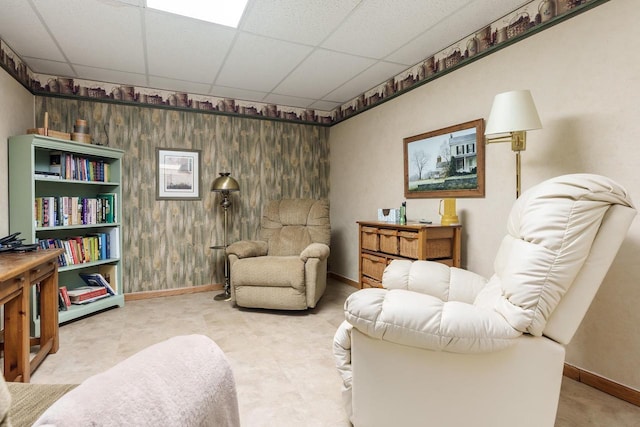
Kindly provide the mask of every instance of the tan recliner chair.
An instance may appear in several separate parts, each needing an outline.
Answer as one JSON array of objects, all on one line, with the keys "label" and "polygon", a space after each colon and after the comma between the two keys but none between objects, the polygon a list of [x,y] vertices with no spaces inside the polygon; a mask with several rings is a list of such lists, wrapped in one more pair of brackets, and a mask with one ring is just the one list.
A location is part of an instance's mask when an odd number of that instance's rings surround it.
[{"label": "tan recliner chair", "polygon": [[507,221],[507,232],[496,255],[493,275],[489,280],[472,272],[427,261],[394,260],[384,272],[382,283],[385,289],[364,289],[352,294],[345,303],[346,320],[335,334],[334,346],[337,366],[344,382],[343,394],[347,411],[355,427],[400,426],[511,426],[552,427],[555,421],[565,357],[565,347],[572,339],[627,233],[636,212],[626,191],[612,180],[592,174],[576,174],[551,179],[527,191],[516,202]]},{"label": "tan recliner chair", "polygon": [[329,208],[327,200],[295,199],[285,199],[269,201],[263,211],[258,241],[241,241],[231,244],[227,249],[230,268],[230,279],[232,299],[240,307],[294,310],[302,310],[314,307],[326,289],[327,259],[329,255],[330,229]]}]

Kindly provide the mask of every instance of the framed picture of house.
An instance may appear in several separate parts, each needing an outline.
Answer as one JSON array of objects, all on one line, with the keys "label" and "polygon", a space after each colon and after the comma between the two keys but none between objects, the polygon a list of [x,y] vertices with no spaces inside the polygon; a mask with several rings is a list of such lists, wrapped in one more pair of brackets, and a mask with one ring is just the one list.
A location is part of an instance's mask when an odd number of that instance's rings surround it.
[{"label": "framed picture of house", "polygon": [[404,189],[406,198],[447,198],[470,197],[485,197],[484,184],[484,119],[478,119],[472,121],[409,137],[404,138]]},{"label": "framed picture of house", "polygon": [[198,200],[201,198],[200,191],[200,150],[174,150],[161,148],[157,148],[157,163],[156,200],[181,200],[185,199]]}]

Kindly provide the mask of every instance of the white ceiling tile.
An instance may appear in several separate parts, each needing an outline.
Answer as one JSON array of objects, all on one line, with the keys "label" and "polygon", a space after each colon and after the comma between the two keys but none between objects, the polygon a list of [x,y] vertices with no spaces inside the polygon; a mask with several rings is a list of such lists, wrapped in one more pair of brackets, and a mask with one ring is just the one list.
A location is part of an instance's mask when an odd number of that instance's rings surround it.
[{"label": "white ceiling tile", "polygon": [[[513,11],[523,4],[523,0],[494,0],[490,2],[475,1],[462,8],[454,15],[449,16],[437,23],[406,45],[386,57],[390,61],[404,63],[413,65],[451,45],[456,42],[490,24],[505,15],[505,11]],[[460,47],[464,52],[464,46]]]},{"label": "white ceiling tile", "polygon": [[243,33],[239,35],[215,83],[222,86],[239,87],[250,90],[269,92],[307,56],[312,51],[310,47]]},{"label": "white ceiling tile", "polygon": [[290,96],[274,94],[268,94],[263,102],[270,104],[283,105],[302,108],[306,108],[315,101],[312,99],[303,98]]},{"label": "white ceiling tile", "polygon": [[88,65],[122,71],[145,73],[142,38],[140,9],[117,2],[103,2],[96,0],[66,0],[62,2],[45,0],[33,0],[40,14],[47,16],[46,23],[69,61],[76,64]]},{"label": "white ceiling tile", "polygon": [[74,68],[79,76],[83,79],[88,80],[93,80],[99,82],[104,82],[118,84],[116,83],[138,86],[147,86],[147,80],[144,74],[129,73],[118,71],[108,70],[80,65],[74,65]]},{"label": "white ceiling tile", "polygon": [[0,39],[25,61],[34,73],[101,82],[175,92],[186,92],[196,95],[233,98],[245,102],[270,102],[286,107],[331,110],[371,90],[391,77],[413,72],[410,67],[441,51],[445,52],[456,46],[464,50],[468,36],[495,21],[509,21],[504,16],[525,9],[534,20],[540,0],[251,0],[238,30],[193,19],[146,9],[144,0],[0,0]]},{"label": "white ceiling tile", "polygon": [[[40,20],[28,2],[24,0],[2,0],[0,19],[0,36],[12,49],[20,54],[20,56],[38,58],[56,61],[65,61],[64,57],[43,26]],[[25,29],[28,29],[28,37],[25,37]]]},{"label": "white ceiling tile", "polygon": [[36,73],[46,74],[64,77],[77,77],[76,73],[67,62],[50,61],[37,58],[23,57],[22,58],[31,70]]},{"label": "white ceiling tile", "polygon": [[319,99],[346,82],[375,63],[373,60],[320,49],[314,52],[273,91],[279,94]]},{"label": "white ceiling tile", "polygon": [[317,45],[329,35],[360,2],[360,0],[342,0],[338,1],[316,0],[255,0],[243,19],[241,23],[240,29],[262,35],[309,45]]},{"label": "white ceiling tile", "polygon": [[236,32],[228,27],[150,10],[145,11],[148,66],[150,74],[181,80],[187,80],[212,84],[231,45]]},{"label": "white ceiling tile", "polygon": [[308,107],[316,110],[325,111],[331,111],[341,105],[341,103],[320,100],[313,103]]},{"label": "white ceiling tile", "polygon": [[213,86],[211,90],[208,93],[213,96],[224,98],[230,98],[242,100],[252,100],[260,102],[264,102],[261,100],[268,94],[265,92],[252,91],[239,88],[235,88],[218,86]]},{"label": "white ceiling tile", "polygon": [[[380,59],[384,58],[424,31],[424,27],[429,27],[472,0],[399,0],[395,1],[381,0],[368,0],[361,4],[342,26],[323,43],[322,47],[347,53]],[[384,37],[380,37],[380,31],[384,31]]]},{"label": "white ceiling tile", "polygon": [[357,75],[355,77],[327,95],[322,99],[344,103],[352,99],[367,90],[372,88],[371,82],[377,82],[374,86],[393,77],[407,68],[401,65],[384,62],[379,62],[368,69]]},{"label": "white ceiling tile", "polygon": [[207,94],[210,86],[207,84],[184,81],[155,76],[149,76],[149,85],[153,88],[166,90],[179,92],[183,92],[197,94]]},{"label": "white ceiling tile", "polygon": [[127,4],[140,7],[143,7],[146,1],[147,0],[101,0],[104,2],[118,2]]}]

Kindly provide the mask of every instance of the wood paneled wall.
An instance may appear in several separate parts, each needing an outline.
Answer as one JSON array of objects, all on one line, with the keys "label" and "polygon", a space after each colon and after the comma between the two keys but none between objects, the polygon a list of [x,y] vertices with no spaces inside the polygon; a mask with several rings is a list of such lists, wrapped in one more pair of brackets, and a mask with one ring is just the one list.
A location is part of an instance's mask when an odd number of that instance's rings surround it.
[{"label": "wood paneled wall", "polygon": [[[223,282],[223,259],[221,251],[211,250],[210,246],[223,244],[223,216],[220,195],[209,191],[209,187],[219,172],[228,172],[240,183],[240,193],[232,193],[232,205],[230,209],[229,241],[255,238],[263,204],[269,199],[306,197],[329,198],[329,129],[325,127],[195,112],[38,96],[35,100],[36,126],[42,126],[45,111],[49,113],[49,128],[71,133],[76,119],[87,119],[95,143],[107,144],[125,151],[123,162],[123,272],[125,293],[204,285]],[[201,150],[201,200],[192,201],[156,200],[156,148],[192,149]]]}]

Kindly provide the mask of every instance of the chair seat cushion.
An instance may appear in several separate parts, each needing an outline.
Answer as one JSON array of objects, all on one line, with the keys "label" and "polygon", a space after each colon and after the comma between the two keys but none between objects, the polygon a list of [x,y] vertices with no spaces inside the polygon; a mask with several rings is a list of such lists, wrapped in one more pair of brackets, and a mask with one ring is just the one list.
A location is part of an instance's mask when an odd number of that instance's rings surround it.
[{"label": "chair seat cushion", "polygon": [[263,256],[261,257],[247,258],[237,260],[232,266],[231,274],[235,287],[250,286],[273,287],[291,287],[300,290],[304,290],[305,286],[304,277],[304,263],[299,256]]},{"label": "chair seat cushion", "polygon": [[401,289],[386,290],[382,289],[363,289],[349,296],[345,304],[345,318],[355,328],[371,337],[404,345],[432,350],[462,353],[479,353],[497,351],[508,347],[522,334],[510,326],[502,316],[493,310],[481,308],[470,304],[458,301],[443,301],[437,297]]}]

